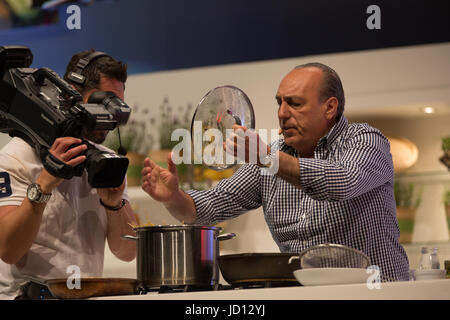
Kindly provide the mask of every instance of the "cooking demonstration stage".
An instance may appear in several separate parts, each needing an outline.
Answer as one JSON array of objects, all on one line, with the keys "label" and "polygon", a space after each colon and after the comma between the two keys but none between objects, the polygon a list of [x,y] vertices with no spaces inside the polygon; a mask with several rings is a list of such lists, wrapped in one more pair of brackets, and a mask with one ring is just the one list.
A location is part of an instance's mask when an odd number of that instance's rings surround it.
[{"label": "cooking demonstration stage", "polygon": [[[112,300],[332,300],[337,299],[362,300],[366,299],[395,300],[429,300],[450,300],[450,283],[449,279],[391,282],[382,283],[377,287],[371,287],[366,283],[330,285],[302,286],[298,283],[266,283],[262,285],[245,285],[241,286],[220,284],[216,286],[207,287],[189,286],[163,286],[149,290],[140,290],[135,279],[97,279],[94,287],[88,279],[82,279],[80,289],[69,289],[59,281],[60,288],[56,291],[55,282],[48,284],[49,289],[57,299],[79,299]],[[130,283],[134,282],[136,286],[130,292]]]}]

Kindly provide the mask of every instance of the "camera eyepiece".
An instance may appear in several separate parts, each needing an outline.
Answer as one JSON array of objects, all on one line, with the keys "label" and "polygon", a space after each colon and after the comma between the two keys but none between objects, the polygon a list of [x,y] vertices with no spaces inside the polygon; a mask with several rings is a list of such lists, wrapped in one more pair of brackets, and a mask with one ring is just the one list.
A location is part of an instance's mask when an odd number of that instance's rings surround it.
[{"label": "camera eyepiece", "polygon": [[88,100],[88,103],[99,104],[105,106],[106,110],[113,115],[114,119],[116,120],[118,125],[122,125],[126,124],[130,116],[131,112],[131,108],[127,105],[118,97],[112,92],[108,91],[97,91],[92,93]]}]

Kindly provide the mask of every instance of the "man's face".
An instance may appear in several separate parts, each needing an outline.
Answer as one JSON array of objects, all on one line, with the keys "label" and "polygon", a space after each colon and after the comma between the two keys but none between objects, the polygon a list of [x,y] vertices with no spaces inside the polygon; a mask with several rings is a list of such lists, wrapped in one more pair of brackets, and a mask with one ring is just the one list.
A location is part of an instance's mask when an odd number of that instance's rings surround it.
[{"label": "man's face", "polygon": [[327,111],[327,102],[320,102],[320,91],[322,76],[322,71],[317,68],[301,68],[293,70],[285,76],[281,82],[278,91],[276,95],[276,99],[279,106],[278,112],[279,124],[285,139],[285,143],[298,151],[302,157],[311,157],[318,140],[328,131],[329,117],[326,115]]},{"label": "man's face", "polygon": [[[100,80],[100,84],[98,89],[92,89],[83,95],[83,102],[86,103],[93,92],[100,91],[110,91],[114,93],[118,97],[124,101],[124,89],[125,91],[124,83],[116,79],[101,76]],[[95,143],[100,144],[104,142],[109,131],[105,130],[92,130],[85,134],[85,138]]]}]

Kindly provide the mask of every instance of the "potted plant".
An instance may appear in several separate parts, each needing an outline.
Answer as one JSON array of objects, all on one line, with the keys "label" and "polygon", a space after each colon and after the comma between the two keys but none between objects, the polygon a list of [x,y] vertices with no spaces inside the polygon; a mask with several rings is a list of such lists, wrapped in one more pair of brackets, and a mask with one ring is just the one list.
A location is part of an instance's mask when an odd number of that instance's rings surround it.
[{"label": "potted plant", "polygon": [[400,232],[400,237],[399,241],[402,243],[410,243],[412,239],[412,234],[413,234],[416,210],[420,205],[423,188],[422,187],[417,190],[416,186],[412,183],[406,184],[396,181],[394,184],[394,192],[396,203],[397,218],[399,226]]},{"label": "potted plant", "polygon": [[447,190],[444,194],[443,201],[444,199],[444,205],[446,210],[446,214],[448,226],[448,227],[450,231],[450,190]]},{"label": "potted plant", "polygon": [[450,136],[448,137],[446,137],[442,138],[442,149],[444,153],[444,155],[439,159],[450,171]]},{"label": "potted plant", "polygon": [[[172,141],[171,136],[175,129],[183,129],[190,130],[193,107],[189,102],[186,107],[182,106],[175,108],[169,103],[169,100],[166,96],[160,106],[158,115],[155,119],[155,124],[153,134],[155,137],[155,141],[158,141],[158,146],[148,151],[148,156],[161,167],[167,167],[167,159],[168,155],[172,150],[180,141]],[[182,188],[185,184],[187,188],[192,188],[192,165],[183,163],[176,166]]]}]

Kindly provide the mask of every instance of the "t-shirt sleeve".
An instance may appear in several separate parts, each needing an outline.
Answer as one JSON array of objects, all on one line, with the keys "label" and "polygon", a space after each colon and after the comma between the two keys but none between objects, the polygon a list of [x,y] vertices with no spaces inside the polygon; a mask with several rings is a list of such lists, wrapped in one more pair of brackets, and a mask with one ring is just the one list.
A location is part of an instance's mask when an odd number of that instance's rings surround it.
[{"label": "t-shirt sleeve", "polygon": [[20,160],[10,155],[4,153],[0,153],[0,206],[13,205],[20,206],[26,196],[26,193],[28,186],[31,182],[30,177],[23,164]]}]

